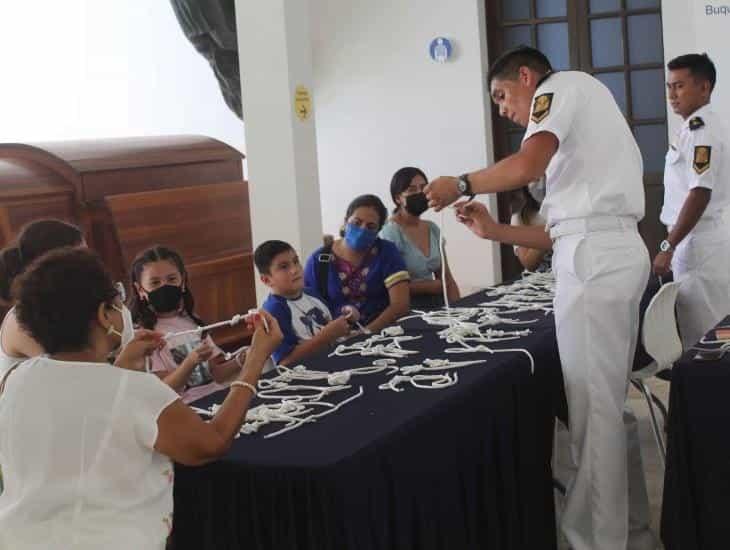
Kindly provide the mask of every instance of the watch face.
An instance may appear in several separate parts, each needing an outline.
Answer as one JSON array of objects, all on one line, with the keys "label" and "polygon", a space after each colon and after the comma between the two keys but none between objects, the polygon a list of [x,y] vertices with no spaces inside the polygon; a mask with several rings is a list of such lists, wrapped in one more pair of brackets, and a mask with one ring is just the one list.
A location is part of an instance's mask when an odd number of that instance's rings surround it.
[{"label": "watch face", "polygon": [[459,191],[459,192],[463,194],[466,190],[467,186],[466,182],[465,182],[461,179],[460,178],[457,182],[457,187]]},{"label": "watch face", "polygon": [[660,243],[660,251],[665,252],[669,251],[671,247],[670,243],[667,241],[665,240]]}]

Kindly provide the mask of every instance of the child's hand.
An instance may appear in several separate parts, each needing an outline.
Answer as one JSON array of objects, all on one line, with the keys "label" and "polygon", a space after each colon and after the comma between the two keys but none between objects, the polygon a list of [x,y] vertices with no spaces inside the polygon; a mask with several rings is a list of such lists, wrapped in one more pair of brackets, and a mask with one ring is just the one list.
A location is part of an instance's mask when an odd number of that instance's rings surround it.
[{"label": "child's hand", "polygon": [[145,363],[144,359],[155,351],[164,347],[165,343],[163,334],[158,332],[144,329],[135,330],[135,336],[120,352],[114,364],[119,367],[131,370],[144,370]]},{"label": "child's hand", "polygon": [[283,335],[277,321],[271,314],[261,309],[256,315],[252,317],[254,332],[251,345],[247,353],[250,356],[254,355],[264,362],[270,356],[283,340]]},{"label": "child's hand", "polygon": [[333,341],[350,334],[351,328],[349,321],[345,316],[340,316],[327,324],[322,330],[326,335],[326,340]]},{"label": "child's hand", "polygon": [[262,323],[264,329],[268,332],[269,329],[268,324],[268,319],[270,315],[262,316],[262,312],[265,310],[250,309],[244,318],[246,326],[249,331],[255,331],[257,326],[256,323]]},{"label": "child's hand", "polygon": [[195,365],[206,361],[210,359],[215,351],[214,347],[205,339],[201,344],[192,351],[189,354]]},{"label": "child's hand", "polygon": [[360,319],[360,314],[359,310],[355,307],[350,305],[342,306],[341,312],[344,317],[352,324],[357,323]]}]

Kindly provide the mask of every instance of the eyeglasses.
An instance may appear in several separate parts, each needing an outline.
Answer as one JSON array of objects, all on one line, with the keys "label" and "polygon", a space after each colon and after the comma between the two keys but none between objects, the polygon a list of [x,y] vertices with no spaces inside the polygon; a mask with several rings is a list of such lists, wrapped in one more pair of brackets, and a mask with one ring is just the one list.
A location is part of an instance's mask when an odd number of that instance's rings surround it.
[{"label": "eyeglasses", "polygon": [[114,287],[117,292],[117,294],[120,298],[123,303],[126,302],[127,297],[126,295],[126,291],[125,287],[123,283],[119,281],[118,281],[114,283]]}]

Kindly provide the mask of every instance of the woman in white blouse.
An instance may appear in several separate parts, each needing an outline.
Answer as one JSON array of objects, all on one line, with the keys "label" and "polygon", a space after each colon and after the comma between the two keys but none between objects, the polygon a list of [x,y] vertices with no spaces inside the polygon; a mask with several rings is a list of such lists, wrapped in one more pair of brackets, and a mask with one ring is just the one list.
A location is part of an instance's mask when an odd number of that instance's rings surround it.
[{"label": "woman in white blouse", "polygon": [[52,251],[30,266],[18,281],[16,313],[19,322],[47,353],[7,372],[0,384],[0,462],[3,466],[5,489],[0,498],[0,548],[77,549],[163,549],[172,524],[173,461],[192,466],[216,459],[226,452],[241,425],[266,359],[282,339],[276,320],[264,312],[269,331],[264,331],[260,316],[254,321],[256,330],[242,370],[215,417],[207,424],[181,402],[178,395],[154,375],[109,365],[104,359],[131,336],[131,319],[100,259],[91,251],[77,248]]}]

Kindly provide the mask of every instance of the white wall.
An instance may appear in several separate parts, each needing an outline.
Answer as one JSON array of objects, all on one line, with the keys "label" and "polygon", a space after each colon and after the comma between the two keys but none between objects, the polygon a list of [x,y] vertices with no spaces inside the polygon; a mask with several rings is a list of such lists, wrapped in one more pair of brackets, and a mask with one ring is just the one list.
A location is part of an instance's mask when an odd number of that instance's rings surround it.
[{"label": "white wall", "polygon": [[226,107],[211,69],[184,36],[168,0],[37,0],[26,2],[3,0],[0,13],[3,23],[0,39],[2,82],[0,89],[0,142],[10,142],[192,133],[203,134],[222,140],[241,150],[245,148],[243,125]]},{"label": "white wall", "polygon": [[[441,175],[454,175],[487,166],[492,151],[488,101],[485,91],[486,55],[482,0],[457,0],[446,2],[439,0],[369,0],[310,0],[312,25],[316,115],[323,225],[325,232],[338,232],[348,203],[358,194],[375,193],[390,207],[389,182],[397,168],[408,165],[419,166],[431,178]],[[498,246],[478,239],[457,223],[449,211],[444,231],[448,244],[447,250],[454,275],[464,292],[496,282],[499,271]],[[428,57],[428,44],[436,36],[447,36],[455,45],[456,59],[443,65],[436,64]]]}]

